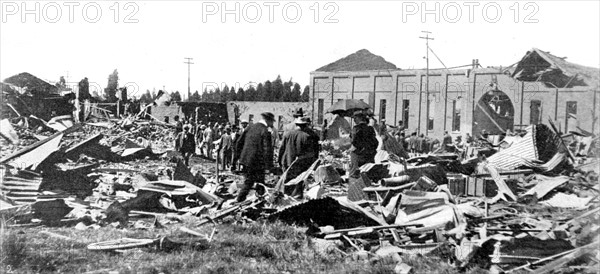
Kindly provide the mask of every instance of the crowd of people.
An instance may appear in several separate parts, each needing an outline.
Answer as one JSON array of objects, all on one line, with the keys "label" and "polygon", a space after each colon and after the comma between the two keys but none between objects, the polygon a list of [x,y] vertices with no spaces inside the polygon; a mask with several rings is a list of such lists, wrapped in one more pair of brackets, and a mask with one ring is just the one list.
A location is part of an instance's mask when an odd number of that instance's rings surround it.
[{"label": "crowd of people", "polygon": [[238,160],[235,156],[236,146],[237,141],[249,124],[247,120],[242,120],[239,126],[228,123],[223,123],[219,124],[218,122],[204,124],[202,123],[196,123],[191,119],[180,119],[177,115],[174,120],[176,137],[175,140],[175,149],[180,152],[184,158],[186,165],[189,165],[189,160],[192,155],[198,155],[211,160],[215,160],[215,153],[220,162],[220,166],[222,170],[236,170],[238,166]]},{"label": "crowd of people", "polygon": [[412,157],[433,152],[438,153],[442,152],[464,153],[467,147],[476,141],[467,133],[464,140],[458,135],[454,141],[449,133],[445,132],[440,140],[414,132],[406,136],[404,127],[388,127],[383,119],[378,123],[369,111],[357,111],[352,114],[354,126],[350,127],[344,117],[338,115],[329,127],[325,121],[318,134],[313,128],[310,118],[304,116],[301,108],[293,112],[294,121],[283,127],[283,136],[279,137],[273,126],[275,119],[274,114],[267,112],[262,113],[258,122],[250,124],[245,120],[240,121],[240,126],[227,123],[195,124],[188,119],[175,119],[177,135],[175,145],[184,158],[185,164],[189,165],[190,158],[194,155],[199,155],[213,161],[216,156],[221,169],[241,173],[245,179],[242,187],[238,193],[237,202],[244,201],[250,190],[254,188],[260,196],[264,188],[260,186],[265,182],[265,174],[273,173],[277,170],[285,171],[284,178],[275,188],[281,192],[298,198],[302,197],[304,186],[302,182],[289,186],[285,183],[295,178],[310,167],[319,157],[321,142],[333,136],[342,137],[348,134],[351,139],[351,148],[347,151],[350,157],[349,176],[359,176],[359,166],[369,163],[374,163],[377,150],[385,150],[404,158]]},{"label": "crowd of people", "polygon": [[[228,123],[196,124],[189,119],[175,117],[175,129],[176,133],[175,144],[176,150],[180,152],[186,165],[190,165],[190,159],[194,154],[212,160],[217,159],[222,170],[236,171],[244,175],[244,183],[238,194],[237,201],[241,202],[245,200],[249,191],[257,185],[263,184],[267,173],[274,173],[277,168],[287,170],[288,178],[294,178],[309,167],[318,157],[320,149],[319,136],[313,131],[310,118],[304,116],[302,109],[294,111],[294,121],[284,127],[284,133],[279,142],[273,126],[275,119],[274,114],[267,112],[261,114],[258,122],[250,124],[246,120],[242,120],[239,127]],[[302,197],[303,184],[289,190],[291,194]],[[277,159],[275,159],[275,149],[278,143],[278,150]],[[277,160],[278,168],[273,164]],[[257,193],[262,188],[256,187]],[[286,191],[283,186],[281,191]]]},{"label": "crowd of people", "polygon": [[416,132],[411,133],[410,136],[406,136],[404,131],[398,130],[395,134],[396,141],[404,147],[404,149],[414,155],[427,154],[431,152],[437,153],[444,152],[458,152],[464,150],[465,147],[473,144],[474,140],[467,132],[466,137],[463,141],[462,136],[458,136],[453,140],[451,135],[446,131],[442,137],[442,142],[438,139],[423,135],[423,133],[419,134]]}]

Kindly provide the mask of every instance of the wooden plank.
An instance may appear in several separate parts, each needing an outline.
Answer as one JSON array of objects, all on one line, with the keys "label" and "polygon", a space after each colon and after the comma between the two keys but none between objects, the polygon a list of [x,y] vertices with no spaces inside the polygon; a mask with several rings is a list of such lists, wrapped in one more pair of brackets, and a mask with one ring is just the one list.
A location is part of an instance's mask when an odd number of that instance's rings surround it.
[{"label": "wooden plank", "polygon": [[413,182],[401,186],[389,187],[367,187],[363,188],[363,191],[368,192],[389,191],[395,191],[404,189],[409,188],[417,184],[415,183],[417,182]]},{"label": "wooden plank", "polygon": [[58,132],[52,135],[45,139],[35,143],[20,150],[4,158],[0,159],[0,163],[4,163],[11,160],[30,152],[44,144],[60,136],[62,136],[73,132],[80,129],[82,126],[82,124],[76,124],[74,126],[64,130],[65,131]]}]

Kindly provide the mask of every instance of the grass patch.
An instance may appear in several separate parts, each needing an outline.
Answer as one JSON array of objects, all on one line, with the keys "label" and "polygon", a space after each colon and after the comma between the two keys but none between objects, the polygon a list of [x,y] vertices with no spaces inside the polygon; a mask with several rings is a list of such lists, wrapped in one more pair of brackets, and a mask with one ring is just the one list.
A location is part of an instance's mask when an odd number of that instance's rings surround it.
[{"label": "grass patch", "polygon": [[[72,273],[84,273],[89,271],[129,273],[394,273],[395,265],[376,262],[354,261],[338,253],[320,255],[304,232],[305,228],[300,228],[279,223],[265,223],[258,222],[247,225],[217,225],[218,232],[211,243],[200,249],[194,246],[187,246],[171,252],[158,251],[152,247],[132,249],[120,253],[88,251],[87,244],[127,237],[132,238],[156,238],[160,236],[189,237],[177,229],[180,224],[164,229],[141,230],[137,229],[117,229],[110,227],[104,227],[97,230],[87,230],[81,231],[70,228],[44,228],[8,229],[2,233],[2,262],[4,266],[10,265],[15,273],[61,272]],[[405,262],[412,266],[416,273],[456,273],[451,266],[439,260],[427,257],[405,257]],[[211,233],[213,226],[208,225],[198,228],[188,227],[203,233]]]},{"label": "grass patch", "polygon": [[4,229],[1,230],[3,235],[1,244],[0,257],[0,261],[3,269],[7,269],[7,267],[13,268],[17,268],[24,262],[27,257],[26,242],[26,237],[17,233],[13,232],[9,232],[4,235]]}]

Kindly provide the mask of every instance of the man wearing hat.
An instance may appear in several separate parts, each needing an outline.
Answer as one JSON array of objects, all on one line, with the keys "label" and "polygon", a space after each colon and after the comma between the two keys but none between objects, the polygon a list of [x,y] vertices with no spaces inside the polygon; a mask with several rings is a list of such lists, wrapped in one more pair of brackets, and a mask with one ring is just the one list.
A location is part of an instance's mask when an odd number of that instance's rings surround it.
[{"label": "man wearing hat", "polygon": [[204,129],[203,134],[203,142],[206,147],[206,155],[208,159],[212,159],[213,138],[213,132],[209,122],[209,125]]},{"label": "man wearing hat", "polygon": [[356,111],[353,116],[355,124],[356,124],[353,130],[350,152],[351,160],[351,164],[349,174],[351,176],[356,176],[359,167],[367,163],[374,163],[374,158],[376,154],[376,150],[378,145],[378,141],[376,137],[376,133],[374,129],[368,125],[368,119],[366,114],[361,111]]},{"label": "man wearing hat", "polygon": [[[278,162],[283,169],[287,171],[285,180],[280,182],[283,184],[299,175],[310,167],[319,157],[319,136],[309,127],[310,123],[310,118],[306,117],[299,117],[294,120],[296,127],[294,130],[284,133],[280,147],[278,157]],[[302,198],[304,189],[303,181],[302,182],[286,190],[284,185],[278,185],[277,189],[295,197]]]},{"label": "man wearing hat", "polygon": [[238,142],[240,138],[239,138],[248,126],[248,124],[249,124],[247,120],[242,119],[240,123],[242,127],[236,130],[234,128],[234,133],[233,143],[234,141],[233,150],[234,150],[232,164],[232,171],[237,169],[239,159],[237,158],[240,152],[242,151],[238,151]]},{"label": "man wearing hat", "polygon": [[249,124],[249,122],[247,120],[243,119],[242,119],[240,123],[241,125],[240,135],[242,132],[243,134],[243,130],[247,128]]},{"label": "man wearing hat", "polygon": [[190,157],[194,154],[196,145],[195,141],[195,137],[191,130],[191,125],[186,123],[183,127],[183,131],[178,134],[175,141],[176,150],[180,152],[184,158],[185,164],[189,166],[189,161]]},{"label": "man wearing hat", "polygon": [[265,177],[265,173],[269,171],[273,168],[273,156],[272,135],[267,128],[272,127],[275,119],[273,114],[269,112],[261,113],[261,118],[259,122],[251,125],[242,133],[236,146],[236,153],[240,163],[242,172],[245,178],[244,184],[240,190],[237,197],[237,202],[241,202],[245,200],[248,193],[255,183],[264,183]]},{"label": "man wearing hat", "polygon": [[232,146],[231,163],[231,171],[235,171],[237,168],[237,162],[236,164],[237,159],[235,159],[236,151],[237,147],[236,149],[237,142],[239,139],[240,135],[239,131],[239,127],[235,125],[233,125],[232,128],[231,136],[232,140]]},{"label": "man wearing hat", "polygon": [[231,129],[229,125],[227,125],[219,141],[219,149],[221,156],[222,166],[222,170],[226,170],[231,164],[231,158],[233,143],[231,133]]},{"label": "man wearing hat", "polygon": [[294,120],[293,122],[288,124],[283,127],[284,133],[290,131],[295,130],[296,128],[296,124],[295,122],[297,118],[305,116],[302,108],[296,108],[292,113]]}]

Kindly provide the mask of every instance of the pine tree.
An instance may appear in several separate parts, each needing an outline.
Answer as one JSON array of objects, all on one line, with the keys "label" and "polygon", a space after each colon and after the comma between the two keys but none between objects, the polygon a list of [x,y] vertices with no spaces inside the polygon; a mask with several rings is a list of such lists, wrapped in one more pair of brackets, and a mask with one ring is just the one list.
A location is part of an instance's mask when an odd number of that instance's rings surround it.
[{"label": "pine tree", "polygon": [[201,97],[197,89],[191,96],[188,100],[190,102],[199,102],[201,101]]},{"label": "pine tree", "polygon": [[287,102],[293,101],[292,100],[292,89],[293,83],[290,79],[290,81],[284,83],[283,86],[283,92],[282,101]]},{"label": "pine tree", "polygon": [[245,98],[245,92],[243,88],[241,86],[239,89],[238,87],[237,96],[237,100],[239,101],[243,101],[247,100]]},{"label": "pine tree", "polygon": [[210,96],[208,90],[207,92],[207,88],[205,88],[202,94],[201,98],[201,102],[208,102],[209,96]]},{"label": "pine tree", "polygon": [[225,85],[221,94],[220,102],[225,102],[230,101],[231,97],[229,87],[226,85]]},{"label": "pine tree", "polygon": [[212,102],[220,102],[221,100],[221,93],[222,93],[219,87],[217,87],[214,92],[212,100]]},{"label": "pine tree", "polygon": [[273,92],[273,85],[271,81],[267,80],[264,85],[264,91],[263,95],[260,99],[260,101],[274,101]]},{"label": "pine tree", "polygon": [[149,91],[151,90],[145,90],[147,91],[143,94],[142,95],[139,100],[143,105],[151,103],[153,101],[151,92]]},{"label": "pine tree", "polygon": [[303,102],[309,102],[310,94],[310,88],[307,84],[307,86],[305,86],[303,93],[302,91],[301,100]]},{"label": "pine tree", "polygon": [[293,102],[300,102],[302,101],[301,86],[297,83],[296,82],[293,86],[293,90],[291,92],[290,97],[290,101]]},{"label": "pine tree", "polygon": [[265,88],[263,84],[261,83],[258,84],[258,85],[251,95],[250,94],[246,95],[251,97],[250,98],[248,101],[262,101],[266,96]]},{"label": "pine tree", "polygon": [[182,101],[181,94],[180,95],[179,91],[175,91],[170,94],[171,98],[171,101],[177,102],[181,102]]},{"label": "pine tree", "polygon": [[232,86],[232,88],[230,90],[230,101],[238,101],[237,98],[237,93],[234,86]]},{"label": "pine tree", "polygon": [[283,101],[284,90],[284,86],[282,81],[280,75],[278,75],[275,81],[272,82],[272,100],[270,101],[276,101],[278,102]]},{"label": "pine tree", "polygon": [[245,93],[245,101],[257,101],[257,97],[261,96],[258,94],[262,93],[264,88],[263,87],[262,83],[259,83],[256,89],[254,86],[250,86]]}]

